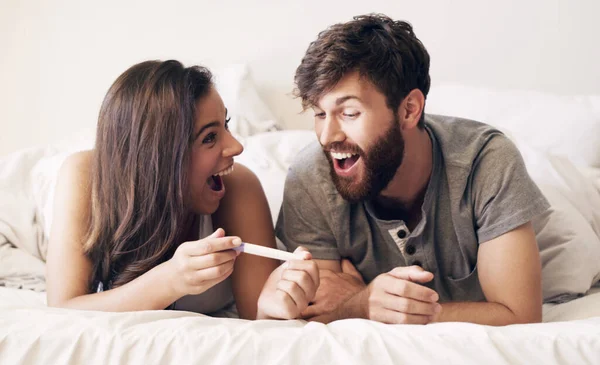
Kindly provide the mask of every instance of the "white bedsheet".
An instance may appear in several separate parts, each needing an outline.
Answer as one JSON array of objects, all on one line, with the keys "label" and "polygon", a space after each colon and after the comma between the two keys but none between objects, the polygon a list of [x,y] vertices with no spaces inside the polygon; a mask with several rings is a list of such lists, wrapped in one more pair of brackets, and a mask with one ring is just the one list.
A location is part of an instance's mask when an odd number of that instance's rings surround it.
[{"label": "white bedsheet", "polygon": [[338,321],[328,325],[298,321],[252,321],[212,318],[194,313],[169,311],[150,311],[131,313],[111,313],[45,308],[43,293],[12,289],[0,288],[0,364],[193,364],[373,364],[436,364],[443,363],[455,364],[600,364],[600,288],[595,288],[587,296],[565,304],[544,307],[544,320],[550,323],[493,327],[461,323],[446,323],[423,326],[409,325],[387,325],[359,319]]}]

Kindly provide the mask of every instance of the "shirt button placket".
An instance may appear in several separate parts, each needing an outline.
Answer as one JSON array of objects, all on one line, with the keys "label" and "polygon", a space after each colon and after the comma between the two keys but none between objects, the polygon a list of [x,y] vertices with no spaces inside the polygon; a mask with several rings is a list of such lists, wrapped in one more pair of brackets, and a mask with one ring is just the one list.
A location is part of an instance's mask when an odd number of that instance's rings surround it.
[{"label": "shirt button placket", "polygon": [[417,238],[409,240],[410,233],[407,227],[403,224],[393,229],[389,230],[390,235],[395,242],[407,265],[412,266],[414,265],[423,267],[422,261],[419,260],[419,255],[417,255],[417,247],[414,241],[418,241]]},{"label": "shirt button placket", "polygon": [[406,259],[406,244],[408,237],[410,233],[408,229],[405,224],[401,224],[401,225],[393,229],[388,230],[389,234],[396,244],[402,256]]}]

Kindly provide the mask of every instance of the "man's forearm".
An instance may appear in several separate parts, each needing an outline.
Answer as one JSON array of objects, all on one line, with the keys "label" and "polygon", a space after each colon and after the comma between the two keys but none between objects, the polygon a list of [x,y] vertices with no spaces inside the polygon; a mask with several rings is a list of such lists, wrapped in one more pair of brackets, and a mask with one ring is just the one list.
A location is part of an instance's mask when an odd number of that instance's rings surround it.
[{"label": "man's forearm", "polygon": [[[522,323],[535,323],[541,321],[541,317],[520,317],[504,305],[498,303],[486,302],[462,302],[458,303],[446,303],[442,304],[442,310],[434,322],[467,322],[484,325],[499,326]],[[366,291],[364,290],[359,292],[343,303],[332,312],[312,318],[311,321],[315,321],[323,323],[329,323],[338,320],[350,318],[367,318],[365,305]]]},{"label": "man's forearm", "polygon": [[368,292],[367,287],[366,289],[361,290],[353,295],[347,300],[341,303],[336,309],[331,312],[311,318],[310,320],[320,322],[326,324],[338,320],[352,318],[367,318],[366,303]]},{"label": "man's forearm", "polygon": [[531,316],[519,316],[503,304],[491,302],[457,302],[453,303],[443,303],[441,312],[435,320],[435,322],[467,322],[484,325],[500,326],[521,323],[535,323],[541,321],[541,317]]}]

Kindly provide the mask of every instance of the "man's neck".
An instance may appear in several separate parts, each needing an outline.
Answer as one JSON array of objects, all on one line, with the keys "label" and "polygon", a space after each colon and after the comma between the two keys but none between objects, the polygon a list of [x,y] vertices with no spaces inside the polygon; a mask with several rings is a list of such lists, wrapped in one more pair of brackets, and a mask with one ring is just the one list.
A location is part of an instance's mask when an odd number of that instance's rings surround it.
[{"label": "man's neck", "polygon": [[409,135],[405,135],[405,152],[403,161],[392,180],[376,200],[375,203],[382,218],[386,219],[391,217],[400,218],[408,222],[411,221],[419,221],[421,208],[430,179],[433,165],[433,156],[431,139],[427,131],[423,129],[416,129]]}]

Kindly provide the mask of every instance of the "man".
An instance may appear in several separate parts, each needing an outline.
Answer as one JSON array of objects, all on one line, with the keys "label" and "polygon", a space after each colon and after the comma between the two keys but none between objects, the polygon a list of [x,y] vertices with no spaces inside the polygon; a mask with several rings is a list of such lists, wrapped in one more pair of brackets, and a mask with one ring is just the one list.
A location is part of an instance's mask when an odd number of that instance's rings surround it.
[{"label": "man", "polygon": [[277,225],[277,235],[290,251],[301,245],[310,250],[320,269],[321,285],[311,304],[304,312],[304,317],[324,322],[353,317],[367,318],[383,322],[424,324],[445,321],[462,321],[492,325],[541,322],[542,301],[540,256],[530,219],[548,209],[549,204],[527,174],[521,155],[513,144],[500,132],[487,125],[462,119],[424,114],[425,99],[430,87],[429,55],[409,24],[381,15],[366,15],[349,22],[332,26],[320,34],[310,45],[295,75],[296,91],[306,109],[313,108],[318,142],[305,148],[290,169],[286,182],[283,202]]}]

